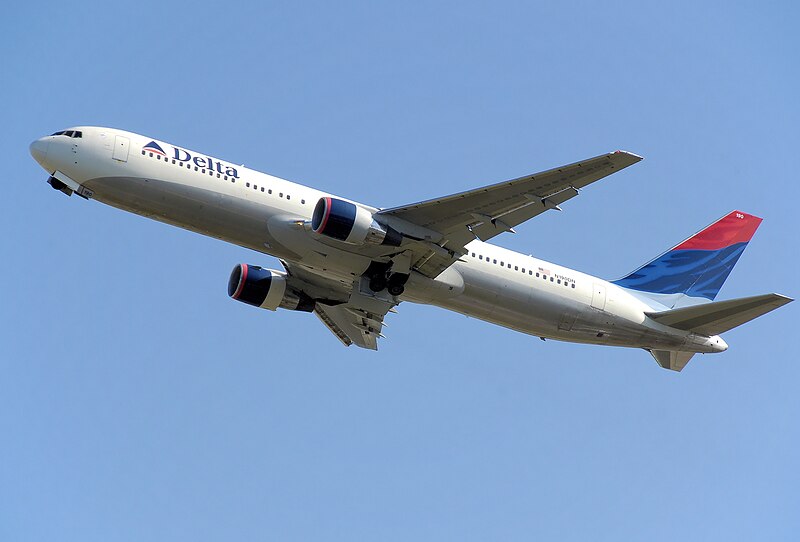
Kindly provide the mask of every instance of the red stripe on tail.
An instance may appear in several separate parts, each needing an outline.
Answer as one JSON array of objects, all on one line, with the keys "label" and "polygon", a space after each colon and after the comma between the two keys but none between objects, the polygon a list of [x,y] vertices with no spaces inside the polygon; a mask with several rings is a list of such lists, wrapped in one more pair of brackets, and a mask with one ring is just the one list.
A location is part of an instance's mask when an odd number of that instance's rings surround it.
[{"label": "red stripe on tail", "polygon": [[750,241],[761,222],[761,218],[739,211],[733,211],[708,227],[676,246],[673,250],[719,250],[740,243],[746,243]]}]

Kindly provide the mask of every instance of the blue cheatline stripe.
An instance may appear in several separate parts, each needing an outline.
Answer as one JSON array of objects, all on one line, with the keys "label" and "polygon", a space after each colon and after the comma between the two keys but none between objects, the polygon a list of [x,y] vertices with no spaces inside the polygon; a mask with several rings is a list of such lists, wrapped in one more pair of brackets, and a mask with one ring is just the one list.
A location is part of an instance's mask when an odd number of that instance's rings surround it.
[{"label": "blue cheatline stripe", "polygon": [[747,243],[738,243],[719,250],[674,250],[666,253],[638,269],[629,275],[612,283],[619,286],[639,291],[663,294],[681,293],[694,297],[702,297],[710,300],[714,299],[747,245]]}]

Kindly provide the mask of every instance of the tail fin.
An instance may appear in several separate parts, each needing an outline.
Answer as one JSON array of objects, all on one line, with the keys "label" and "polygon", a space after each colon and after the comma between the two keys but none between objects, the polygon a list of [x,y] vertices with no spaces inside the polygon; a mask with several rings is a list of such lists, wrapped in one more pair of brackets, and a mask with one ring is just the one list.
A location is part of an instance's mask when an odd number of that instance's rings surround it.
[{"label": "tail fin", "polygon": [[728,276],[763,219],[738,211],[733,211],[625,277],[612,282],[618,286],[637,291],[668,307],[691,305],[708,301],[713,301]]}]

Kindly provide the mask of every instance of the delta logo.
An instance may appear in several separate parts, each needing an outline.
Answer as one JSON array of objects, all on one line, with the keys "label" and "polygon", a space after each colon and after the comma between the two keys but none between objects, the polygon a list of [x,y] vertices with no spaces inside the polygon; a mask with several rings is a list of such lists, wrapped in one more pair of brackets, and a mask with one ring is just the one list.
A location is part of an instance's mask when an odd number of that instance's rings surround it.
[{"label": "delta logo", "polygon": [[166,154],[159,144],[152,140],[151,142],[144,146],[143,149],[150,152],[164,156],[166,156]]},{"label": "delta logo", "polygon": [[[182,164],[190,163],[200,168],[208,169],[227,176],[235,178],[239,178],[238,172],[236,168],[210,157],[194,156],[184,149],[172,146],[173,153],[171,158]],[[151,141],[141,149],[148,152],[162,156],[166,159],[168,155],[160,145],[156,141]]]}]

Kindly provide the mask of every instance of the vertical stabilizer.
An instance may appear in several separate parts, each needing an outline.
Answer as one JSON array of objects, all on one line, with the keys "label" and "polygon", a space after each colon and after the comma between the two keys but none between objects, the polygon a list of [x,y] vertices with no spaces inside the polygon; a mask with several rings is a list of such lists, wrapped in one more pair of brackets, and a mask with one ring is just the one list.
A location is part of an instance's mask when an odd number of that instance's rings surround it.
[{"label": "vertical stabilizer", "polygon": [[734,211],[682,242],[625,277],[612,282],[619,286],[640,292],[669,307],[680,305],[690,305],[714,300],[722,286],[763,219],[739,211]]}]

